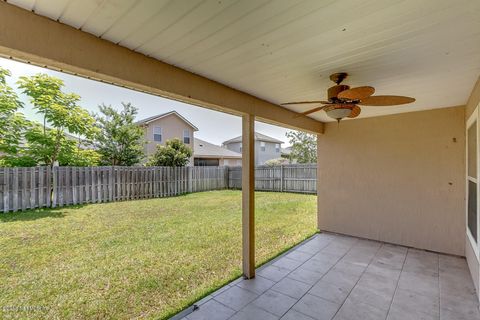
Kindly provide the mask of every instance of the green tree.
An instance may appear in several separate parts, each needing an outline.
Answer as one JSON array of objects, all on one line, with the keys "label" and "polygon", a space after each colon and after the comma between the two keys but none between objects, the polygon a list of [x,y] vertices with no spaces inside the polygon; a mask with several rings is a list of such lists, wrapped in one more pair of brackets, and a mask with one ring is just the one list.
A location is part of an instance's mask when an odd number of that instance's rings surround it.
[{"label": "green tree", "polygon": [[143,130],[134,122],[138,109],[133,106],[129,103],[122,103],[123,109],[118,111],[110,106],[102,105],[99,106],[100,114],[96,116],[97,124],[99,132],[96,138],[97,149],[101,156],[101,163],[105,165],[112,165],[131,166],[137,164],[143,159],[144,151]]},{"label": "green tree", "polygon": [[10,71],[6,69],[0,68],[0,152],[5,156],[1,156],[3,161],[8,158],[13,161],[12,157],[16,156],[23,152],[21,147],[23,140],[23,134],[28,125],[28,121],[24,117],[22,113],[18,112],[23,106],[16,93],[11,87],[7,85],[6,79],[11,75]]},{"label": "green tree", "polygon": [[299,131],[290,131],[286,133],[286,137],[288,138],[291,145],[291,152],[289,156],[290,161],[297,160],[298,163],[316,163],[317,159],[317,140],[316,135],[303,132]]},{"label": "green tree", "polygon": [[30,77],[20,77],[18,84],[23,93],[29,97],[32,104],[37,113],[42,115],[43,119],[43,126],[40,130],[39,125],[34,125],[27,131],[25,135],[28,145],[28,152],[32,158],[36,159],[37,164],[53,165],[56,162],[69,156],[61,153],[73,151],[68,146],[72,140],[67,138],[66,133],[68,132],[72,134],[85,137],[87,139],[92,139],[96,132],[95,121],[94,117],[90,115],[88,111],[78,105],[81,97],[73,93],[66,93],[62,91],[64,84],[62,80],[45,74],[38,74]]},{"label": "green tree", "polygon": [[157,149],[155,153],[151,156],[147,165],[152,166],[170,166],[174,167],[187,165],[193,153],[191,149],[184,144],[181,140],[177,139],[167,140],[165,146],[161,145],[157,145]]}]

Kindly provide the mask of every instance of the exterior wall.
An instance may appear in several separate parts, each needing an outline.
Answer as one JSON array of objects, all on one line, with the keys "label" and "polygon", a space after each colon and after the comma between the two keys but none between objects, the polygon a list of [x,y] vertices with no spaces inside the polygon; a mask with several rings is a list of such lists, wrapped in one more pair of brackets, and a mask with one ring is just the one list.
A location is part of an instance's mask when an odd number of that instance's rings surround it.
[{"label": "exterior wall", "polygon": [[[472,278],[476,288],[477,295],[480,298],[478,294],[480,285],[480,263],[477,258],[472,247],[470,242],[466,234],[466,228],[463,233],[465,240],[465,248],[466,246],[465,254]],[[477,106],[480,102],[480,76],[474,87],[467,103],[466,108],[465,123],[473,112]],[[464,174],[464,180],[466,177]]]},{"label": "exterior wall", "polygon": [[338,128],[337,123],[328,123],[324,135],[318,135],[318,224],[320,229],[441,252],[464,255],[465,247],[465,107],[448,108],[371,118],[343,121]]},{"label": "exterior wall", "polygon": [[[194,137],[194,129],[184,121],[177,116],[173,114],[167,116],[151,122],[146,126],[144,128],[144,137],[147,142],[145,146],[145,153],[147,157],[154,153],[157,145],[164,145],[166,141],[172,139],[177,138],[183,141],[183,129],[190,129],[190,144],[187,145],[194,151],[194,145],[193,141]],[[155,126],[160,126],[162,129],[162,142],[157,142],[153,141],[153,131]]]},{"label": "exterior wall", "polygon": [[242,159],[232,158],[222,158],[224,159],[220,159],[220,166],[242,166]]},{"label": "exterior wall", "polygon": [[[256,140],[255,143],[255,165],[263,165],[267,161],[271,159],[281,158],[281,152],[276,152],[275,147],[275,143],[269,142],[265,142],[265,151],[261,151],[260,141]],[[242,142],[234,142],[224,145],[228,149],[240,153],[242,153],[240,149]]]},{"label": "exterior wall", "polygon": [[281,152],[276,152],[275,147],[275,143],[269,142],[265,142],[265,151],[261,151],[260,142],[261,141],[256,141],[255,145],[256,149],[256,165],[261,165],[265,164],[265,162],[271,159],[276,159],[281,157]]}]

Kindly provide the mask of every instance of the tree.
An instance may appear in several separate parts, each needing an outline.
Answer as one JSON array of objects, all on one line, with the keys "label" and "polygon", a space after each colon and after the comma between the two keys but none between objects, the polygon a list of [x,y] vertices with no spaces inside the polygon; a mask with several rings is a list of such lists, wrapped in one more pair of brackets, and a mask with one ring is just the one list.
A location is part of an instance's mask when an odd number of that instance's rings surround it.
[{"label": "tree", "polygon": [[77,157],[82,154],[78,149],[73,150],[75,141],[67,138],[66,133],[68,132],[72,134],[85,137],[87,139],[92,139],[96,131],[95,120],[93,116],[85,109],[78,105],[81,97],[73,93],[66,93],[62,92],[64,84],[62,80],[45,74],[38,74],[30,77],[20,77],[18,84],[23,93],[29,97],[34,109],[43,116],[43,126],[35,124],[24,134],[28,145],[28,152],[32,158],[36,160],[38,164],[43,164],[53,166],[56,161],[60,163],[71,165],[71,162],[64,160],[72,155],[67,153],[75,151]]},{"label": "tree", "polygon": [[23,134],[28,125],[28,121],[24,117],[18,110],[23,107],[23,103],[19,99],[16,93],[6,82],[6,78],[11,75],[10,71],[6,69],[0,68],[0,152],[5,155],[1,158],[4,162],[6,157],[10,158],[19,154],[22,152],[21,147],[23,138]]},{"label": "tree", "polygon": [[290,154],[289,156],[291,162],[296,159],[298,163],[316,163],[317,159],[317,144],[316,135],[298,131],[290,131],[286,133],[286,137],[289,138],[290,144],[292,145]]},{"label": "tree", "polygon": [[193,153],[191,149],[184,144],[181,140],[177,139],[173,139],[166,142],[165,146],[161,145],[157,145],[157,149],[155,153],[151,156],[147,165],[152,166],[170,166],[174,167],[187,165]]},{"label": "tree", "polygon": [[133,106],[129,103],[122,103],[123,110],[119,111],[110,106],[100,105],[99,108],[101,114],[96,116],[97,124],[99,132],[96,138],[97,151],[101,154],[101,163],[105,165],[112,165],[131,166],[140,162],[143,158],[144,152],[143,130],[137,125],[134,122],[138,109]]}]

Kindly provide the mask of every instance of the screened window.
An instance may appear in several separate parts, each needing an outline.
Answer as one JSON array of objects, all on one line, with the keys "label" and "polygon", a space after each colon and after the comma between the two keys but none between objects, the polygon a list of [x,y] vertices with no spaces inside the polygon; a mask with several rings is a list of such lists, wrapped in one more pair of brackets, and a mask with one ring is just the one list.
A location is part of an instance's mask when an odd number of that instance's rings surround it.
[{"label": "screened window", "polygon": [[157,142],[161,142],[162,140],[162,128],[158,126],[155,126],[153,129],[153,140]]},{"label": "screened window", "polygon": [[265,152],[266,150],[266,146],[265,142],[260,142],[260,148],[262,152]]},{"label": "screened window", "polygon": [[186,144],[190,144],[190,130],[188,129],[184,129],[183,132],[183,142]]},{"label": "screened window", "polygon": [[277,154],[278,153],[280,152],[280,144],[275,144],[275,148]]}]

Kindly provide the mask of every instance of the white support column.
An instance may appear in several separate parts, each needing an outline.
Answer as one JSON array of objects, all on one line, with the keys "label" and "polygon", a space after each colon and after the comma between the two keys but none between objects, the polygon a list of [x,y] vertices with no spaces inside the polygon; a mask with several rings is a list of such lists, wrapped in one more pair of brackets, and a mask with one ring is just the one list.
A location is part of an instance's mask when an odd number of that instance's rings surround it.
[{"label": "white support column", "polygon": [[242,117],[242,202],[242,233],[243,255],[243,272],[245,278],[250,279],[255,277],[255,233],[254,214],[255,210],[254,197],[254,187],[255,181],[254,174],[255,170],[254,135],[254,124],[255,118],[253,115],[247,114]]}]

